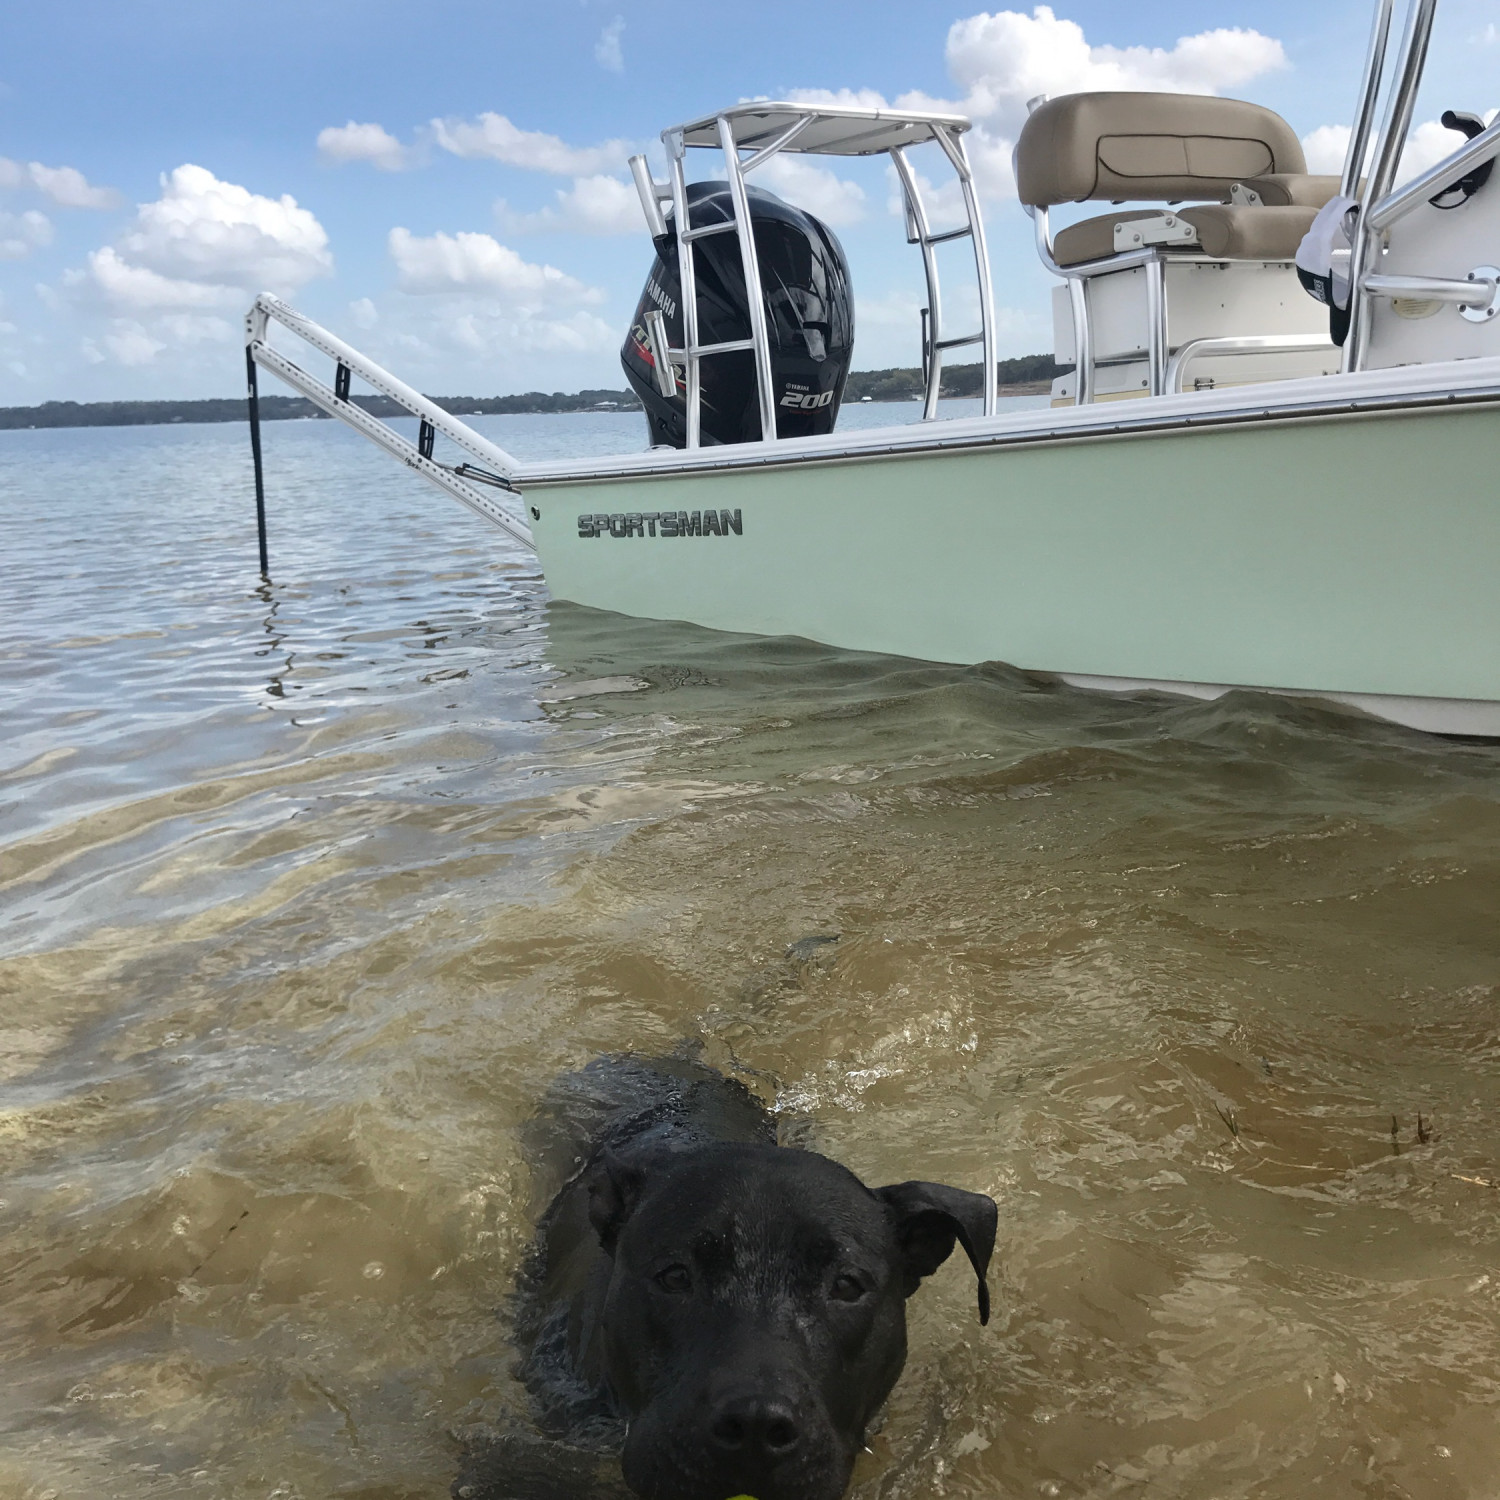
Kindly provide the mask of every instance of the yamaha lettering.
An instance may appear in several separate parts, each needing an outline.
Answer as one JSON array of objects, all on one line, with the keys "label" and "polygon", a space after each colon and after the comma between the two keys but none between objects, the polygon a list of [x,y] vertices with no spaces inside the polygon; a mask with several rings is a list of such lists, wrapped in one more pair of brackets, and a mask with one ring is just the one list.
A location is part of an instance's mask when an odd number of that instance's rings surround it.
[{"label": "yamaha lettering", "polygon": [[615,538],[663,538],[743,535],[742,510],[724,510],[650,512],[642,513],[584,514],[577,518],[578,536],[584,540],[608,536]]},{"label": "yamaha lettering", "polygon": [[653,274],[648,280],[647,287],[647,293],[668,318],[675,318],[677,314],[676,302],[658,284]]}]

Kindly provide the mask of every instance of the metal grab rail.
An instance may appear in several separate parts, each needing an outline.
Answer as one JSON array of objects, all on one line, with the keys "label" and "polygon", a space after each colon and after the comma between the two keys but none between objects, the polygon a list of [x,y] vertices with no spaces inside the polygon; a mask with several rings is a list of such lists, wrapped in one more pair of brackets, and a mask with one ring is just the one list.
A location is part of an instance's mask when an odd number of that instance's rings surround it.
[{"label": "metal grab rail", "polygon": [[1335,347],[1330,338],[1320,334],[1300,335],[1254,335],[1205,337],[1188,341],[1173,354],[1166,367],[1165,388],[1167,394],[1179,394],[1184,392],[1186,371],[1191,364],[1204,357],[1294,353],[1312,350],[1333,351]]},{"label": "metal grab rail", "polygon": [[1412,275],[1367,274],[1362,283],[1364,291],[1371,296],[1393,299],[1406,299],[1445,302],[1463,307],[1485,307],[1493,304],[1499,287],[1494,276],[1476,276],[1470,280]]},{"label": "metal grab rail", "polygon": [[[268,572],[256,368],[265,368],[332,417],[338,418],[480,516],[492,522],[527,549],[535,551],[534,538],[528,525],[474,485],[513,491],[518,460],[343,341],[272,294],[262,293],[252,305],[245,319],[247,372],[262,573]],[[416,445],[349,399],[349,382],[353,374],[421,421]],[[300,368],[266,341],[273,320],[336,362],[335,384],[330,386]],[[439,431],[489,468],[438,464],[432,457],[433,440]]]}]

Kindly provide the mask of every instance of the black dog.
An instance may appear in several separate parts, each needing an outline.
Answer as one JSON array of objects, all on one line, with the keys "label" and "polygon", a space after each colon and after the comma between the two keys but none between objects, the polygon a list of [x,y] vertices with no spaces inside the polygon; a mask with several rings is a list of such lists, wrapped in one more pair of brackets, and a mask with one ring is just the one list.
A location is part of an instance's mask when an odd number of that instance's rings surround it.
[{"label": "black dog", "polygon": [[[868,1425],[894,1385],[906,1359],[905,1299],[962,1244],[977,1276],[980,1321],[988,1321],[986,1273],[996,1234],[997,1206],[986,1196],[923,1181],[869,1190],[849,1170],[818,1154],[777,1146],[774,1122],[747,1088],[706,1067],[685,1061],[612,1058],[561,1081],[540,1118],[547,1152],[579,1168],[546,1210],[521,1296],[522,1373],[549,1430],[577,1447],[620,1450],[625,1484],[647,1500],[838,1500],[847,1486]],[[460,1478],[454,1493],[529,1500],[540,1491],[502,1444]]]}]

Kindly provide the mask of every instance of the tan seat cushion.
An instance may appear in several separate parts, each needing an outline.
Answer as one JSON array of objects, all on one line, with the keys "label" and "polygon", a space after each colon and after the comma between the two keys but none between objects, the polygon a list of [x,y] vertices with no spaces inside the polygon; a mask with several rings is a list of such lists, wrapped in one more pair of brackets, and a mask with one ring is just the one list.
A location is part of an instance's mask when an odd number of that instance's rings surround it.
[{"label": "tan seat cushion", "polygon": [[1095,199],[1130,201],[1225,200],[1232,182],[1281,174],[1305,174],[1305,160],[1298,137],[1280,116],[1258,105],[1219,97],[1161,93],[1097,92],[1061,96],[1038,107],[1028,118],[1016,148],[1017,188],[1022,203],[1039,207]]},{"label": "tan seat cushion", "polygon": [[[1114,230],[1116,225],[1137,220],[1158,218],[1162,211],[1158,209],[1120,211],[1087,219],[1059,230],[1053,242],[1053,256],[1059,265],[1071,266],[1115,255]],[[1192,251],[1197,247],[1183,246],[1176,248]]]},{"label": "tan seat cushion", "polygon": [[1237,260],[1292,261],[1317,212],[1315,208],[1289,205],[1245,207],[1212,204],[1185,207],[1178,211],[1180,217],[1197,228],[1203,253],[1215,258]]},{"label": "tan seat cushion", "polygon": [[1320,208],[1338,194],[1342,179],[1336,175],[1317,175],[1302,173],[1275,173],[1242,180],[1242,185],[1258,194],[1265,206],[1298,206]]},{"label": "tan seat cushion", "polygon": [[[1295,259],[1296,250],[1316,214],[1316,209],[1288,205],[1280,206],[1242,207],[1211,204],[1188,206],[1172,210],[1176,217],[1196,228],[1199,243],[1156,246],[1164,254],[1205,254],[1216,259],[1286,261]],[[1053,244],[1054,258],[1059,265],[1073,266],[1115,255],[1114,230],[1117,224],[1160,217],[1161,209],[1117,211],[1087,219],[1058,231]]]}]

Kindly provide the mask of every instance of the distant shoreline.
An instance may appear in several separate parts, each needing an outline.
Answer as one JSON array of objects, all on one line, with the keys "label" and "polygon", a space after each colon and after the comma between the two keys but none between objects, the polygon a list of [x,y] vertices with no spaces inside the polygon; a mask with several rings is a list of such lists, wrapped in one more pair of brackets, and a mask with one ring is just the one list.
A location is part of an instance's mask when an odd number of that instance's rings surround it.
[{"label": "distant shoreline", "polygon": [[[38,406],[0,408],[0,430],[244,422],[248,417],[245,397],[174,401],[48,402]],[[640,411],[642,406],[630,390],[587,389],[576,393],[529,393],[498,397],[431,397],[436,404],[454,416]],[[918,368],[850,372],[843,403],[910,401],[923,390],[923,376]],[[1045,393],[1060,369],[1048,356],[1031,356],[997,362],[1002,397]],[[326,419],[326,414],[302,397],[262,394],[259,411],[264,420]],[[977,397],[982,385],[979,365],[963,365],[944,370],[943,395],[952,398]],[[359,394],[352,401],[375,417],[386,418],[410,415],[387,397]]]}]

